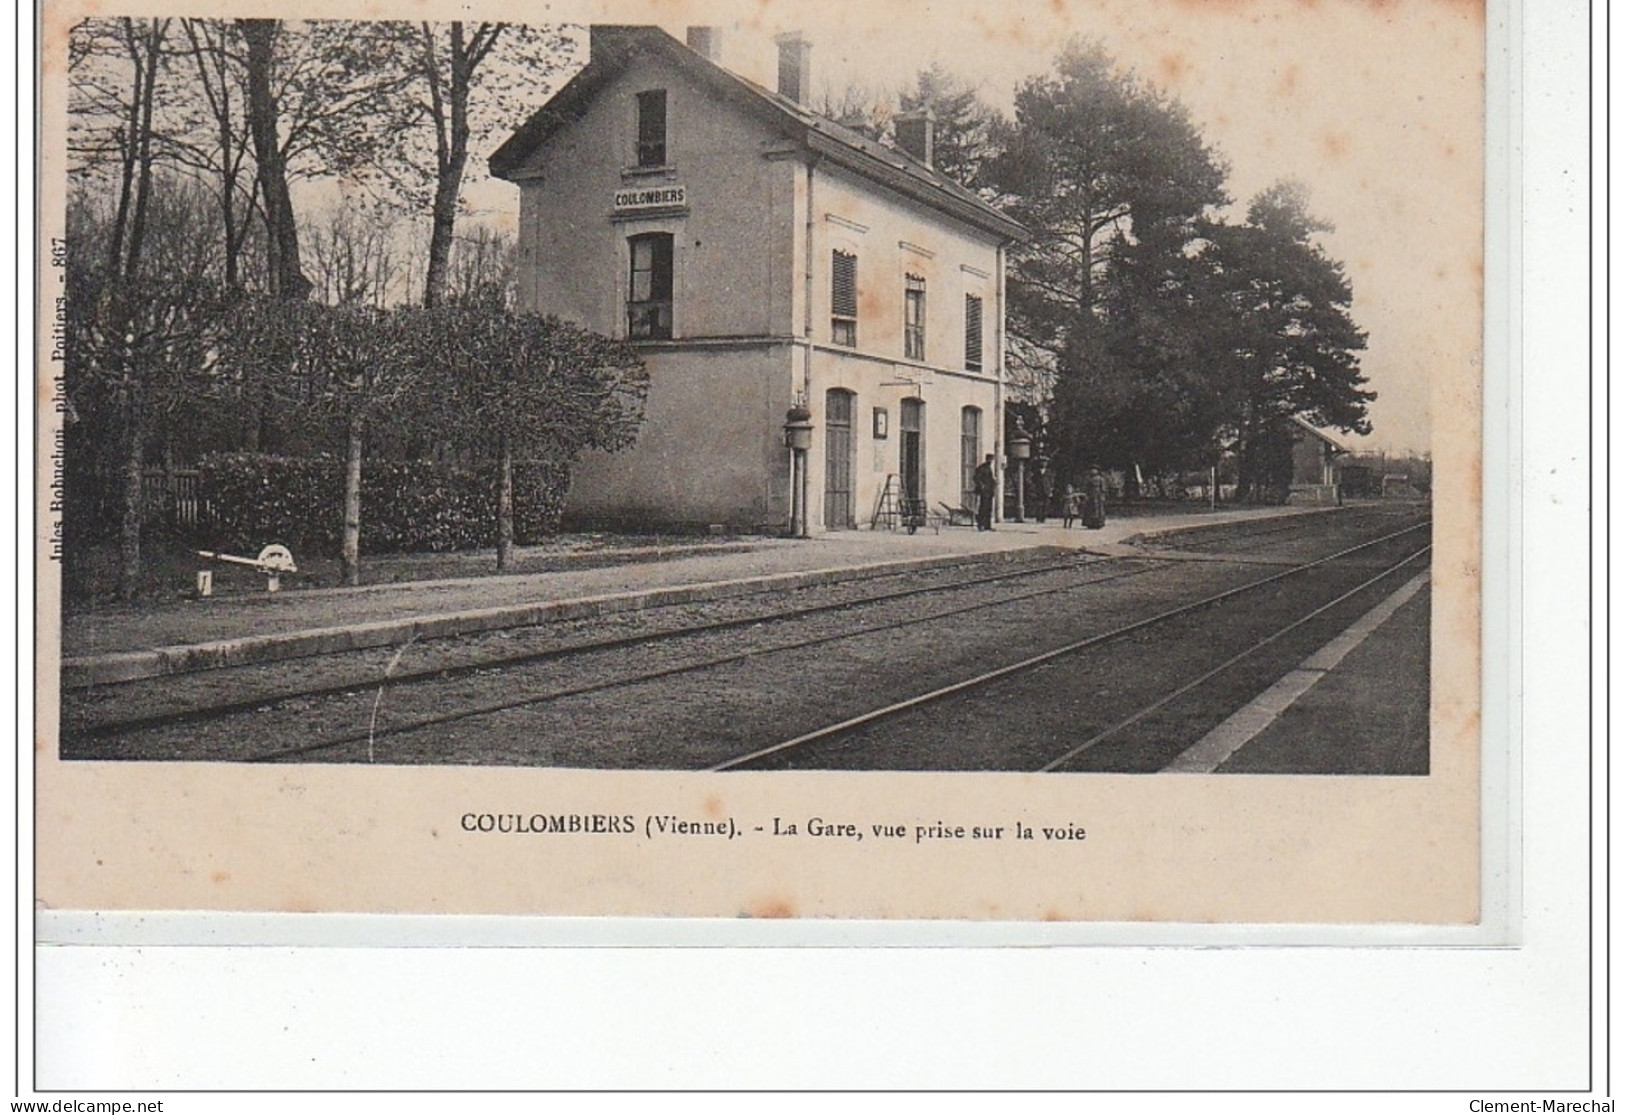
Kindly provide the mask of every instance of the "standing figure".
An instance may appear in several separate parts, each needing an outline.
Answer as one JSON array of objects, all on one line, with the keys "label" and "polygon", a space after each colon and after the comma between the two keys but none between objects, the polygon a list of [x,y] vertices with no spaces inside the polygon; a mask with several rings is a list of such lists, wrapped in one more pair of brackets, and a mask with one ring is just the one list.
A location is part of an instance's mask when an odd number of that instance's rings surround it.
[{"label": "standing figure", "polygon": [[1046,522],[1053,496],[1053,479],[1046,462],[1039,461],[1034,478],[1035,518],[1038,523]]},{"label": "standing figure", "polygon": [[992,530],[992,520],[994,501],[997,495],[997,483],[994,472],[994,455],[988,454],[983,461],[975,470],[973,476],[973,485],[977,500],[976,517],[978,530]]},{"label": "standing figure", "polygon": [[1104,477],[1099,468],[1091,466],[1087,475],[1084,492],[1084,504],[1082,518],[1083,526],[1088,529],[1101,529],[1105,525],[1106,513],[1106,485]]}]

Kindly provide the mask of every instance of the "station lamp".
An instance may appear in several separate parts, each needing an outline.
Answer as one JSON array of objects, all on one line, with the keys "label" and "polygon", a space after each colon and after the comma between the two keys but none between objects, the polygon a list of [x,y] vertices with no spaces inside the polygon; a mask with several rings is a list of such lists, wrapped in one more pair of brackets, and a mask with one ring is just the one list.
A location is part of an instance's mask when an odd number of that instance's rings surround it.
[{"label": "station lamp", "polygon": [[1024,502],[1024,481],[1025,463],[1031,456],[1032,440],[1019,423],[1009,441],[1009,456],[1015,463],[1016,523],[1024,522],[1025,507]]}]

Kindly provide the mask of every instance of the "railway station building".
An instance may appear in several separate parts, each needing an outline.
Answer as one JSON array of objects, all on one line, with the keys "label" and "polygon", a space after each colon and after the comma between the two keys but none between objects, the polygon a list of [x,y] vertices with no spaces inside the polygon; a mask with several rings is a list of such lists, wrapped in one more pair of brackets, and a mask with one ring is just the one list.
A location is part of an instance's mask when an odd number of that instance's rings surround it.
[{"label": "railway station building", "polygon": [[812,50],[800,35],[779,36],[776,90],[742,78],[719,65],[716,31],[692,27],[686,43],[653,26],[593,26],[588,64],[490,157],[491,173],[520,187],[518,294],[522,308],[558,316],[636,344],[651,377],[645,421],[635,447],[616,454],[589,453],[575,468],[566,513],[576,521],[782,531],[793,521],[792,462],[785,428],[794,406],[810,411],[810,446],[805,453],[806,529],[811,533],[866,527],[908,497],[935,509],[972,505],[972,471],[988,453],[1002,464],[1005,250],[1026,235],[1021,226],[932,168],[933,122],[927,113],[898,118],[895,150],[811,111]]}]

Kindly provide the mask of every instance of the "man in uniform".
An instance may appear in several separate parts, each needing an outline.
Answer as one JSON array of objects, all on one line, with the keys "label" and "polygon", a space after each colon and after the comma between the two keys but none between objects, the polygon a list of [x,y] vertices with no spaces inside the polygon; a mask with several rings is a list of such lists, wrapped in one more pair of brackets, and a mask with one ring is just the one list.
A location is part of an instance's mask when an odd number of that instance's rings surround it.
[{"label": "man in uniform", "polygon": [[992,520],[994,501],[997,494],[997,484],[993,466],[994,458],[993,454],[988,454],[980,465],[974,470],[973,485],[977,499],[976,518],[978,530],[992,530]]}]

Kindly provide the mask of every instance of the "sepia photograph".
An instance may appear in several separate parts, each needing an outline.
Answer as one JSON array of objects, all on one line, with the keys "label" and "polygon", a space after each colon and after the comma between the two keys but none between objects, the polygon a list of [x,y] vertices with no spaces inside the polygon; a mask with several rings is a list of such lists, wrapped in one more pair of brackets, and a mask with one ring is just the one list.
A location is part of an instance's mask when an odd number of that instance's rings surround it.
[{"label": "sepia photograph", "polygon": [[[1473,924],[1480,900],[1479,563],[1484,280],[1485,28],[1478,4],[1089,2],[1070,5],[738,5],[549,7],[547,24],[457,12],[135,13],[47,5],[41,230],[39,641],[42,800],[103,802],[94,831],[40,828],[41,893],[54,904],[217,908]],[[541,839],[583,852],[527,884],[485,887],[478,871]],[[332,861],[291,879],[318,845]]]}]

